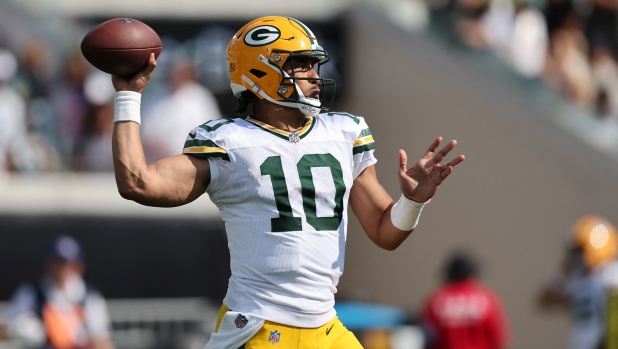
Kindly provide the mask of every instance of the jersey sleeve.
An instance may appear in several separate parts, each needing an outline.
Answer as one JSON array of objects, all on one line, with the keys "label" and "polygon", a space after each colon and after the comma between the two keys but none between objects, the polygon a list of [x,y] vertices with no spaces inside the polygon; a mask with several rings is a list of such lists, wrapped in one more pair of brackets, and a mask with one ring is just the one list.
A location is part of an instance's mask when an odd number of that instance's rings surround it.
[{"label": "jersey sleeve", "polygon": [[189,133],[184,144],[183,153],[184,154],[202,159],[206,159],[209,161],[211,178],[208,186],[206,192],[211,194],[223,188],[232,174],[232,168],[227,150],[224,146],[218,144],[223,144],[222,140],[218,140],[221,136],[217,134],[216,130],[227,124],[233,123],[232,119],[221,119],[210,121],[195,128]]},{"label": "jersey sleeve", "polygon": [[375,142],[371,132],[363,117],[357,117],[358,123],[358,133],[353,146],[353,164],[354,162],[353,178],[355,179],[368,167],[378,162],[374,155],[375,147]]},{"label": "jersey sleeve", "polygon": [[601,279],[605,287],[613,289],[618,289],[618,261],[614,261],[607,264],[601,271]]},{"label": "jersey sleeve", "polygon": [[192,156],[202,159],[215,158],[219,158],[226,161],[230,161],[228,154],[226,149],[220,146],[212,140],[208,133],[203,131],[202,131],[201,126],[193,129],[189,134],[184,144],[183,153]]}]

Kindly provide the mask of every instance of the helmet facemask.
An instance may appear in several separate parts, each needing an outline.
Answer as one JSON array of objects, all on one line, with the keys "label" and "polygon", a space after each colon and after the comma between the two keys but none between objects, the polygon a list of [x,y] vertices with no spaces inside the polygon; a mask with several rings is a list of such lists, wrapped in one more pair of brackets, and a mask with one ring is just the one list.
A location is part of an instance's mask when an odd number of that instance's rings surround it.
[{"label": "helmet facemask", "polygon": [[[322,48],[318,49],[302,51],[295,51],[291,52],[287,51],[273,50],[269,58],[269,62],[277,67],[282,78],[277,93],[286,102],[274,102],[286,106],[293,102],[299,110],[304,114],[310,116],[314,116],[323,111],[329,111],[334,99],[336,84],[334,80],[326,78],[320,77],[320,66],[328,62],[330,58],[326,52]],[[294,62],[297,57],[308,57],[319,60],[314,65],[312,69],[316,70],[317,77],[311,77],[301,78],[294,75],[295,69]],[[320,94],[318,99],[308,97],[304,95],[301,89],[296,82],[297,80],[317,81],[317,85],[320,90]],[[327,105],[323,104],[326,94],[326,88],[332,86],[331,98]],[[283,68],[283,64],[289,59],[291,66],[291,76]]]}]

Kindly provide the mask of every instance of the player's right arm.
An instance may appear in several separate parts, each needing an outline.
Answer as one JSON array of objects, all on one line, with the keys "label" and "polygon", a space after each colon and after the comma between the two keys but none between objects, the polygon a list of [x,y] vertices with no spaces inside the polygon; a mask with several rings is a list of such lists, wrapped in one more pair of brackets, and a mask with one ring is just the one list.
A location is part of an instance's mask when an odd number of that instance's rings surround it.
[{"label": "player's right arm", "polygon": [[553,269],[545,281],[538,295],[536,300],[538,308],[542,310],[567,310],[569,305],[569,296],[567,292],[567,285],[569,281],[569,276],[572,272],[573,268],[573,258],[572,251],[567,251],[566,256],[561,264]]},{"label": "player's right arm", "polygon": [[[117,121],[114,125],[112,141],[112,146],[115,176],[119,192],[123,198],[135,201],[143,205],[163,207],[172,207],[186,204],[196,199],[204,193],[210,181],[210,168],[208,160],[182,155],[178,155],[162,159],[149,166],[146,162],[140,136],[140,125],[132,121]],[[116,91],[130,91],[141,93],[151,76],[156,66],[155,55],[151,54],[147,67],[142,71],[129,79],[116,76],[111,77]]]}]

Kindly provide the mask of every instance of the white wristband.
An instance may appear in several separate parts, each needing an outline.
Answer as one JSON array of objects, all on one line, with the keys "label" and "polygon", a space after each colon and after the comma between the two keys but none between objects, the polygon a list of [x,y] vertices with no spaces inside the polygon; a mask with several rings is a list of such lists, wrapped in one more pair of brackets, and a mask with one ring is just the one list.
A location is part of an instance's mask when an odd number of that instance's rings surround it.
[{"label": "white wristband", "polygon": [[431,199],[424,203],[420,203],[409,199],[402,194],[398,202],[392,206],[391,213],[391,220],[393,225],[397,228],[404,231],[409,231],[413,229],[417,226],[423,207],[432,200]]},{"label": "white wristband", "polygon": [[141,94],[137,92],[131,91],[119,91],[115,93],[114,102],[114,122],[125,121],[132,121],[141,124],[140,110],[141,100]]}]

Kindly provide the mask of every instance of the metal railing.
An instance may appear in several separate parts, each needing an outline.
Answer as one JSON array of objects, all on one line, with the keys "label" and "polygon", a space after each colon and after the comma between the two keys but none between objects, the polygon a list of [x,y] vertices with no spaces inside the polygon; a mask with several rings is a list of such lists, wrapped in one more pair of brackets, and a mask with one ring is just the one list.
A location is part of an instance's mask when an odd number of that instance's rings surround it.
[{"label": "metal railing", "polygon": [[[112,299],[107,302],[113,329],[112,338],[117,349],[203,349],[215,327],[219,306],[207,300],[200,298],[167,298],[165,299]],[[26,347],[18,338],[9,340],[0,341],[0,349],[25,349]],[[0,313],[7,304],[0,303]]]}]

